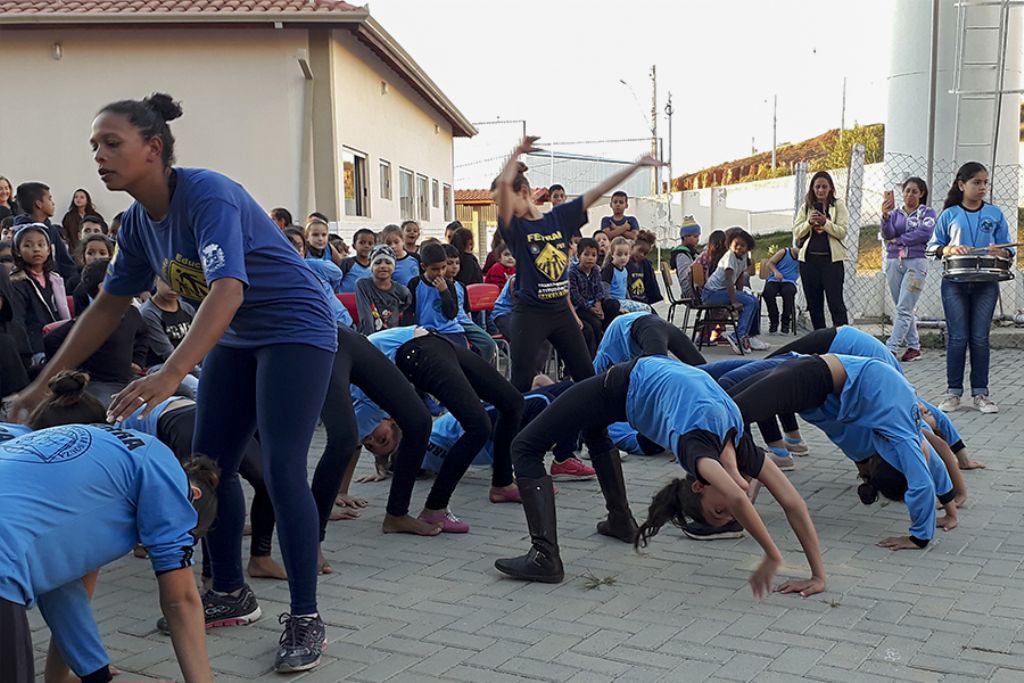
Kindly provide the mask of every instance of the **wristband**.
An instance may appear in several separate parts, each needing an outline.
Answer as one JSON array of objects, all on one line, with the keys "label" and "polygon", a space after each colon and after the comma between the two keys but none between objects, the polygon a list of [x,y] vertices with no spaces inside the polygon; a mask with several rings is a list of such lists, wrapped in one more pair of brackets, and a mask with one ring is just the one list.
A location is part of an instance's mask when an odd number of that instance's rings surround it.
[{"label": "wristband", "polygon": [[928,539],[921,539],[911,535],[909,537],[912,542],[919,548],[924,548],[928,545],[929,541]]}]

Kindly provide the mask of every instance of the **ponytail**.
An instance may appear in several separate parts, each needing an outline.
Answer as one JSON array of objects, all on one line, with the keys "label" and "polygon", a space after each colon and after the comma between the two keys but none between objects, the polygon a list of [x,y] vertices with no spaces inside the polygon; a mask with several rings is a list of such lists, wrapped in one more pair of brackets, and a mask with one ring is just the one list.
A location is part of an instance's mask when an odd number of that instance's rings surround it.
[{"label": "ponytail", "polygon": [[865,461],[857,463],[859,473],[863,483],[858,486],[857,494],[864,505],[870,505],[878,499],[879,494],[892,501],[903,502],[909,484],[904,474],[875,453]]},{"label": "ponytail", "polygon": [[960,181],[965,183],[980,172],[987,171],[986,167],[978,162],[967,162],[960,167],[957,172],[954,180],[944,202],[943,209],[958,205],[963,201],[963,192],[959,185]]},{"label": "ponytail", "polygon": [[684,479],[676,478],[656,493],[650,504],[646,520],[640,526],[633,544],[636,550],[647,546],[650,539],[657,535],[662,527],[669,522],[681,527],[685,525],[688,518],[701,523],[706,523],[700,503],[700,496],[693,491],[692,485],[696,480],[689,475]]},{"label": "ponytail", "polygon": [[78,423],[83,424],[103,423],[106,419],[106,409],[97,399],[85,392],[89,379],[88,374],[78,371],[62,371],[50,380],[48,384],[49,393],[30,415],[28,425],[33,431],[61,425]]}]

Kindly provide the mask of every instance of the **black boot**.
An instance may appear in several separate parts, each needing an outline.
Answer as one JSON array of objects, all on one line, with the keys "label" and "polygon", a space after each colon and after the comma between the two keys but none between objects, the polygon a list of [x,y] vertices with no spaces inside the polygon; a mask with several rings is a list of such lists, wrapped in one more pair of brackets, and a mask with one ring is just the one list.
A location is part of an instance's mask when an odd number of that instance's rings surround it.
[{"label": "black boot", "polygon": [[553,484],[550,476],[544,476],[538,479],[527,479],[519,478],[517,482],[532,542],[531,550],[525,555],[513,558],[495,560],[495,567],[501,572],[514,578],[545,583],[560,583],[564,578],[564,570],[559,554]]},{"label": "black boot", "polygon": [[596,472],[602,492],[605,498],[608,515],[607,519],[597,524],[597,530],[600,534],[613,537],[627,543],[633,543],[637,533],[638,527],[629,507],[626,494],[620,456],[616,448],[597,458],[592,454],[591,463]]}]

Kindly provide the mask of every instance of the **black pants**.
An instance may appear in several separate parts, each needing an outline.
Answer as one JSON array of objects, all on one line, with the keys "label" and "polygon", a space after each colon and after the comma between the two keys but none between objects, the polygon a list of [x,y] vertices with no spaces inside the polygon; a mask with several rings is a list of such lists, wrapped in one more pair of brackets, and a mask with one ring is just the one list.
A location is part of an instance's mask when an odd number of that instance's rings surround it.
[{"label": "black pants", "polygon": [[34,656],[31,635],[27,617],[26,606],[0,598],[0,681],[7,683],[34,683]]},{"label": "black pants", "polygon": [[378,349],[363,336],[347,328],[339,328],[339,346],[333,365],[327,394],[321,414],[327,436],[325,448],[314,473],[312,489],[319,517],[321,542],[324,537],[327,524],[346,470],[361,442],[350,392],[350,383],[357,386],[396,422],[402,434],[394,460],[392,489],[386,506],[387,514],[404,517],[408,512],[409,496],[395,493],[407,490],[410,494],[421,465],[431,429],[431,419],[428,411],[400,370]]},{"label": "black pants", "polygon": [[[458,347],[435,334],[416,338],[402,345],[396,353],[395,363],[408,380],[419,389],[431,394],[448,409],[463,428],[463,434],[450,449],[428,495],[425,507],[431,510],[446,509],[455,488],[476,455],[485,445],[492,432],[491,422],[481,404],[481,400],[491,403],[499,413],[493,429],[494,457],[492,468],[492,485],[497,487],[510,485],[513,481],[510,446],[519,426],[523,411],[523,397],[492,366],[468,349]],[[405,484],[406,490],[397,492],[408,500],[412,493],[414,478]],[[397,478],[392,484],[392,496],[396,495]]]},{"label": "black pants", "polygon": [[806,261],[800,262],[800,275],[813,329],[826,328],[824,309],[825,300],[827,300],[833,327],[848,324],[847,310],[843,298],[845,271],[844,261],[833,262],[830,256],[822,256],[808,255]]},{"label": "black pants", "polygon": [[646,315],[638,318],[633,324],[630,330],[631,339],[637,343],[643,356],[666,356],[670,353],[686,364],[692,366],[704,365],[707,361],[700,353],[694,344],[681,329],[667,322],[655,315]]},{"label": "black pants", "polygon": [[836,328],[827,328],[817,329],[783,346],[769,354],[767,358],[773,357],[790,353],[795,353],[808,355],[813,354],[819,355],[828,353],[837,333]]},{"label": "black pants", "polygon": [[567,307],[567,303],[552,310],[529,307],[517,301],[512,313],[509,340],[511,347],[511,383],[520,393],[529,390],[536,371],[536,351],[544,340],[550,341],[559,354],[573,380],[578,382],[594,375],[594,370],[583,334]]},{"label": "black pants", "polygon": [[517,477],[537,479],[545,475],[544,458],[549,449],[569,430],[580,429],[593,461],[608,457],[614,447],[607,433],[607,425],[626,420],[626,396],[629,385],[629,375],[635,363],[625,363],[614,366],[601,375],[578,382],[562,394],[536,418],[519,433],[512,445],[512,457]]},{"label": "black pants", "polygon": [[795,309],[795,299],[797,291],[795,283],[770,280],[764,284],[762,298],[767,308],[769,318],[770,330],[773,331],[777,329],[780,321],[778,305],[775,297],[781,297],[783,302],[781,320],[782,328],[787,329],[794,323]]},{"label": "black pants", "polygon": [[793,414],[819,407],[834,391],[834,384],[830,370],[825,361],[818,357],[810,356],[787,361],[767,371],[751,376],[733,387],[730,394],[739,408],[746,424],[773,420],[776,415],[789,413]]},{"label": "black pants", "polygon": [[6,396],[21,391],[29,382],[26,368],[18,351],[14,338],[7,334],[0,333],[0,396]]},{"label": "black pants", "polygon": [[620,312],[620,306],[618,300],[607,298],[600,301],[603,313],[603,318],[598,318],[591,309],[577,307],[576,312],[584,326],[583,330],[586,343],[592,359],[596,356],[597,349],[609,324]]}]

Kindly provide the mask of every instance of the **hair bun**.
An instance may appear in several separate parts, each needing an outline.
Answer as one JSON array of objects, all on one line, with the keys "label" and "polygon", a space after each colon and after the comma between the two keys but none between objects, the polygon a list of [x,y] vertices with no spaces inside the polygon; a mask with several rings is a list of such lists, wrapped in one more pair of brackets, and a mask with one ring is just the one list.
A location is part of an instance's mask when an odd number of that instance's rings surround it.
[{"label": "hair bun", "polygon": [[88,374],[78,371],[72,371],[68,370],[59,373],[49,381],[48,386],[49,390],[57,397],[78,395],[82,393],[89,380]]},{"label": "hair bun", "polygon": [[150,96],[143,99],[143,104],[156,113],[165,121],[169,122],[182,116],[183,112],[180,103],[174,101],[172,97],[165,93],[155,93]]},{"label": "hair bun", "polygon": [[878,490],[873,484],[865,482],[859,485],[857,491],[859,498],[864,505],[871,505],[878,499]]},{"label": "hair bun", "polygon": [[529,170],[527,165],[523,162],[518,160],[517,165],[517,172],[520,173],[525,173]]}]

